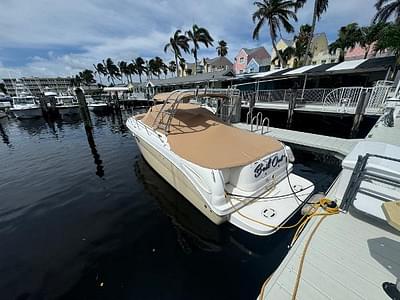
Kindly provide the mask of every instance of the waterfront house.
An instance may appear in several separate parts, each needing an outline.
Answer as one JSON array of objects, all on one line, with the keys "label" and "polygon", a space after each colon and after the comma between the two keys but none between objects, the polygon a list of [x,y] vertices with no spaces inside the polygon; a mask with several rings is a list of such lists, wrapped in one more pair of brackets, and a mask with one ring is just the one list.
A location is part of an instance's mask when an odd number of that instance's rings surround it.
[{"label": "waterfront house", "polygon": [[233,67],[233,63],[227,58],[223,56],[219,56],[211,59],[207,58],[203,59],[201,63],[202,72],[207,73],[221,71],[225,71],[232,70]]},{"label": "waterfront house", "polygon": [[271,59],[270,55],[264,47],[260,47],[256,48],[251,49],[247,48],[242,48],[239,52],[235,58],[235,61],[233,65],[233,69],[236,74],[243,74],[249,70],[248,65],[252,61],[253,57],[256,61],[252,62],[253,66],[258,68],[262,67],[266,67],[270,65]]}]

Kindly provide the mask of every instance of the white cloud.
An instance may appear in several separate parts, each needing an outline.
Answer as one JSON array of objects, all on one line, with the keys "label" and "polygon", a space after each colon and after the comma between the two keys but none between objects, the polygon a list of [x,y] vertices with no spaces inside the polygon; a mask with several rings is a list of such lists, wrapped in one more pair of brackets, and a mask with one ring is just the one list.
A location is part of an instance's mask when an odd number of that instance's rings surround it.
[{"label": "white cloud", "polygon": [[[0,68],[0,77],[7,76],[10,71],[16,76],[27,75],[72,75],[108,57],[112,57],[116,61],[123,59],[129,60],[136,56],[150,57],[158,55],[168,60],[172,59],[172,55],[163,53],[163,47],[172,32],[177,28],[188,29],[192,23],[196,23],[209,29],[216,41],[222,38],[228,42],[230,57],[234,56],[241,47],[251,47],[263,45],[270,51],[271,47],[267,28],[262,32],[260,41],[252,41],[251,37],[253,26],[251,15],[254,9],[252,2],[241,0],[204,0],[200,1],[178,0],[156,0],[150,1],[128,0],[113,1],[101,0],[37,0],[33,1],[21,0],[2,0],[2,8],[0,12],[0,40],[2,44],[0,51],[0,60],[4,64]],[[338,0],[330,2],[329,10],[317,27],[317,31],[325,31],[332,40],[340,26],[354,21],[363,24],[368,24],[374,12],[372,0]],[[299,11],[299,24],[310,22],[313,2],[309,0],[305,8]],[[15,56],[9,49],[45,49],[42,55],[29,54],[24,57]],[[201,56],[215,56],[215,48],[200,51]],[[9,68],[8,61],[13,61],[17,67]],[[23,64],[16,64],[15,60],[22,60]]]}]

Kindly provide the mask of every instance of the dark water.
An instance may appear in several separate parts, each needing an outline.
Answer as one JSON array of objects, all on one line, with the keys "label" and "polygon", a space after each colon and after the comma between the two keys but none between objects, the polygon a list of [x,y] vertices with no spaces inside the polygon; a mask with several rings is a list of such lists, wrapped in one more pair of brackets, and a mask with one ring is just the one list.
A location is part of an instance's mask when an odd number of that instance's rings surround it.
[{"label": "dark water", "polygon": [[[63,120],[48,123],[42,119],[22,121],[0,119],[0,299],[251,299],[255,299],[263,282],[276,268],[287,252],[287,246],[293,235],[293,231],[282,231],[270,237],[254,237],[228,224],[218,227],[211,223],[151,169],[139,154],[137,146],[119,118],[112,116],[92,116],[93,130],[86,130],[79,118]],[[299,162],[295,167],[295,172],[314,181],[318,190],[325,190],[335,178],[338,168],[316,160],[312,154],[296,153]]]}]

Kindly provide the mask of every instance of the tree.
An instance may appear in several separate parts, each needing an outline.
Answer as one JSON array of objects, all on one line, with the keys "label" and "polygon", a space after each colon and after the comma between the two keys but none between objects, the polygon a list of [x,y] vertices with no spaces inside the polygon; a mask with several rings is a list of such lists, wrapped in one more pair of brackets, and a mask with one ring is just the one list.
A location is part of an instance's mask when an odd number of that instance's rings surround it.
[{"label": "tree", "polygon": [[121,75],[122,84],[123,82],[124,84],[123,79],[124,74],[128,82],[129,82],[128,74],[129,76],[127,66],[128,66],[127,62],[123,61],[119,61],[121,62],[118,62],[118,65],[119,71]]},{"label": "tree", "polygon": [[115,85],[115,83],[114,79],[117,78],[121,78],[121,75],[118,68],[114,63],[111,58],[106,58],[108,59],[104,62],[103,60],[103,65],[104,65],[107,72],[108,78],[108,80],[111,79],[113,85]]},{"label": "tree", "polygon": [[223,57],[227,55],[228,53],[228,49],[227,44],[224,40],[220,40],[219,42],[218,40],[218,46],[216,47],[218,56]]},{"label": "tree", "polygon": [[376,23],[369,26],[362,27],[360,30],[360,40],[358,41],[365,52],[364,59],[366,59],[367,58],[373,44],[378,40],[381,33],[383,29],[387,26],[386,23],[381,22],[377,23]]},{"label": "tree", "polygon": [[329,45],[329,52],[332,54],[336,52],[339,48],[340,52],[339,61],[342,62],[344,61],[345,54],[348,49],[350,49],[354,48],[357,43],[361,40],[361,31],[357,23],[352,23],[345,26],[341,27],[339,31],[337,40]]},{"label": "tree", "polygon": [[107,70],[106,70],[104,65],[101,63],[96,64],[98,65],[93,64],[95,71],[95,73],[98,75],[99,79],[101,85],[102,83],[101,75],[102,76],[106,76],[107,74]]},{"label": "tree", "polygon": [[81,82],[85,84],[85,85],[89,85],[95,83],[96,81],[94,77],[93,71],[91,70],[86,69],[81,72],[79,72],[80,83]]},{"label": "tree", "polygon": [[314,5],[313,16],[310,34],[308,39],[306,48],[303,60],[305,64],[309,64],[310,62],[311,55],[310,50],[311,45],[314,35],[317,20],[318,21],[319,21],[323,13],[327,11],[329,2],[329,0],[314,0]]},{"label": "tree", "polygon": [[281,25],[289,33],[294,32],[294,28],[292,24],[290,24],[290,18],[297,22],[297,17],[295,12],[301,5],[301,3],[296,1],[290,0],[263,0],[254,2],[256,9],[252,16],[253,21],[256,25],[253,32],[253,39],[259,39],[259,35],[263,26],[268,25],[273,48],[280,62],[284,61],[276,46],[276,40],[280,31]]},{"label": "tree", "polygon": [[195,61],[195,70],[197,74],[198,58],[198,52],[201,42],[206,47],[213,46],[212,42],[214,41],[207,29],[197,26],[199,25],[194,24],[191,30],[187,31],[186,33],[189,39],[193,44],[191,51],[194,57]]},{"label": "tree", "polygon": [[400,24],[400,0],[377,0],[377,1],[375,5],[377,12],[373,19],[373,23],[380,22],[385,22],[389,21],[390,18],[393,17],[395,21],[395,24]]},{"label": "tree", "polygon": [[186,62],[184,58],[180,58],[179,63],[179,68],[180,66],[182,76],[183,76],[186,66]]},{"label": "tree", "polygon": [[168,65],[169,72],[172,73],[177,73],[177,66],[175,61],[170,61]]},{"label": "tree", "polygon": [[304,62],[304,58],[307,52],[307,48],[309,39],[310,38],[311,26],[307,24],[303,24],[305,25],[301,25],[299,32],[294,38],[295,44],[295,48],[294,46],[295,51],[294,55],[297,59],[298,64],[297,65],[297,66],[301,66]]},{"label": "tree", "polygon": [[183,34],[181,34],[181,30],[176,30],[174,34],[170,39],[169,43],[167,43],[164,47],[164,52],[167,52],[169,48],[173,53],[175,58],[175,64],[178,65],[178,59],[182,57],[182,55],[181,50],[182,50],[186,53],[190,53],[189,46],[189,38]]},{"label": "tree", "polygon": [[140,83],[142,83],[142,75],[146,73],[147,71],[146,67],[145,62],[142,57],[137,57],[133,62],[135,66],[136,73],[138,74]]},{"label": "tree", "polygon": [[[282,51],[283,50],[279,50],[279,54],[281,55],[275,57],[272,61],[273,62],[275,62],[277,60],[279,60],[279,65],[283,68],[286,68],[288,64],[289,60],[295,56],[296,52],[295,48],[289,46]],[[282,60],[280,60],[279,59],[280,56]]]},{"label": "tree", "polygon": [[132,80],[132,75],[137,74],[137,71],[135,63],[132,62],[127,65],[127,71],[130,81],[130,83],[134,82]]},{"label": "tree", "polygon": [[379,37],[375,46],[375,50],[380,52],[388,50],[392,52],[396,57],[396,63],[399,64],[400,62],[400,24],[389,24],[380,32]]}]

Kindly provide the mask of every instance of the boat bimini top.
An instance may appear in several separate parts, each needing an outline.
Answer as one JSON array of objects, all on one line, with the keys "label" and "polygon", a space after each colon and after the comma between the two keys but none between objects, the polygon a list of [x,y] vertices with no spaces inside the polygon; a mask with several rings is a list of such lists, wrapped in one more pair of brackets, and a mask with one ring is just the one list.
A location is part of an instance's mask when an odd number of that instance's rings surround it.
[{"label": "boat bimini top", "polygon": [[[203,91],[186,90],[178,92],[164,93],[155,97],[158,101],[163,98],[165,103],[154,106],[146,113],[135,118],[165,136],[171,150],[184,159],[202,167],[210,169],[223,169],[248,165],[268,155],[282,150],[284,146],[278,141],[272,138],[251,133],[234,127],[219,118],[208,109],[195,104],[187,103],[191,99],[205,95],[211,98],[218,98],[224,101],[228,101],[232,95],[228,90],[221,90],[225,93],[220,93],[215,90]],[[224,110],[224,105],[220,104],[219,110]]]}]

